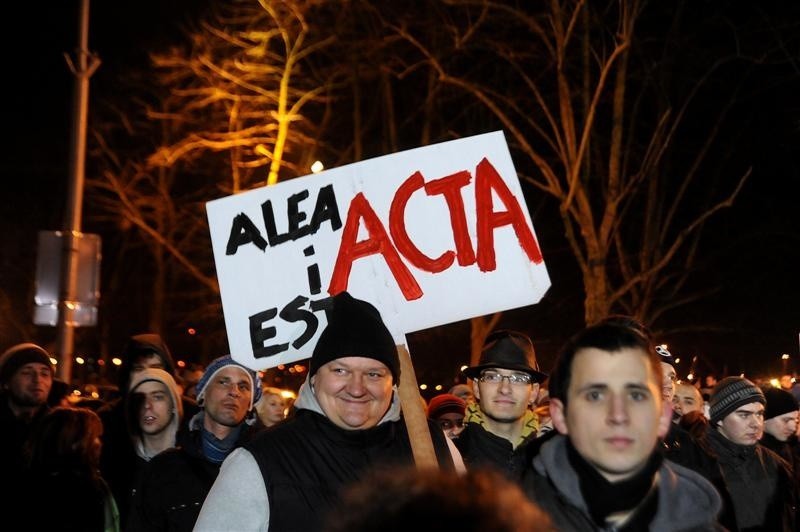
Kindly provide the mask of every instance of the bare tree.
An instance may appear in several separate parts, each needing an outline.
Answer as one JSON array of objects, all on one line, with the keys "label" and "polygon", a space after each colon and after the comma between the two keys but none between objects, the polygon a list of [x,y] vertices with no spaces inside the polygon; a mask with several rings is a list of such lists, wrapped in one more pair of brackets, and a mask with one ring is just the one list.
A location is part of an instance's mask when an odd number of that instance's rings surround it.
[{"label": "bare tree", "polygon": [[311,41],[304,12],[311,7],[301,2],[236,1],[217,6],[184,32],[182,44],[151,55],[152,64],[148,70],[128,75],[125,84],[134,97],[116,103],[94,129],[96,159],[102,171],[89,183],[100,222],[113,223],[120,232],[133,237],[117,248],[120,265],[131,261],[140,247],[146,250],[147,264],[136,276],[150,272],[145,306],[150,330],[160,331],[167,316],[181,315],[183,320],[211,319],[217,326],[221,315],[204,209],[207,200],[307,173],[314,126],[302,114],[307,104],[320,102],[327,88],[303,71],[306,57],[327,45],[330,40]]},{"label": "bare tree", "polygon": [[[735,83],[727,88],[713,110],[696,101],[724,68],[743,59],[735,53],[708,59],[694,75],[691,86],[670,86],[669,69],[697,51],[685,42],[679,48],[669,30],[680,36],[683,12],[677,10],[661,41],[636,27],[643,22],[652,25],[647,2],[617,0],[601,3],[567,0],[532,5],[488,0],[450,0],[447,16],[440,17],[438,24],[450,43],[443,49],[441,39],[432,44],[429,31],[407,16],[385,22],[417,52],[416,60],[406,52],[407,69],[431,68],[440,84],[462,91],[486,108],[509,137],[522,178],[558,201],[566,238],[581,270],[585,295],[585,321],[591,324],[612,311],[625,311],[650,323],[667,310],[698,295],[681,292],[696,260],[700,235],[705,222],[720,210],[732,205],[750,173],[749,169],[730,170],[715,181],[708,153],[722,140],[720,132],[737,97]],[[687,135],[687,128],[703,127],[701,135]],[[705,121],[690,121],[693,112],[702,114]]]}]

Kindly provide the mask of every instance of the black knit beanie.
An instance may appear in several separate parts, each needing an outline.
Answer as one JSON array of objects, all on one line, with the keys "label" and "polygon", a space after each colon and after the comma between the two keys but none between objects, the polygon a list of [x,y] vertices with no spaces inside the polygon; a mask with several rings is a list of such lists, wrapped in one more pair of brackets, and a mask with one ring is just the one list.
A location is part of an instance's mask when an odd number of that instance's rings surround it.
[{"label": "black knit beanie", "polygon": [[710,421],[712,425],[725,418],[726,416],[740,407],[757,401],[763,405],[766,401],[763,393],[753,382],[741,377],[726,377],[718,382],[714,388],[709,399]]},{"label": "black knit beanie", "polygon": [[398,383],[400,375],[400,362],[393,337],[383,322],[378,310],[368,302],[353,298],[348,292],[341,292],[332,298],[332,307],[327,314],[328,323],[315,347],[309,366],[309,376],[313,376],[321,366],[336,359],[351,356],[371,358],[384,363],[391,371],[394,383]]},{"label": "black knit beanie", "polygon": [[766,399],[766,404],[764,416],[765,421],[787,413],[798,411],[800,407],[797,400],[792,393],[782,389],[773,387],[770,387],[764,390],[764,395]]}]

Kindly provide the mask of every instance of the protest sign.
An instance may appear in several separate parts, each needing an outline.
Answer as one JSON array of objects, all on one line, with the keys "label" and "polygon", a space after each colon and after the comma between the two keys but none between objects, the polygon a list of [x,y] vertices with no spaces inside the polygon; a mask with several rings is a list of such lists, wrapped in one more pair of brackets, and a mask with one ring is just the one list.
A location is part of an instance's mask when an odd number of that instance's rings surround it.
[{"label": "protest sign", "polygon": [[551,285],[503,132],[494,132],[383,156],[208,202],[207,211],[230,351],[237,361],[258,370],[310,357],[325,323],[326,298],[344,290],[375,305],[397,340],[410,332],[538,302]]}]

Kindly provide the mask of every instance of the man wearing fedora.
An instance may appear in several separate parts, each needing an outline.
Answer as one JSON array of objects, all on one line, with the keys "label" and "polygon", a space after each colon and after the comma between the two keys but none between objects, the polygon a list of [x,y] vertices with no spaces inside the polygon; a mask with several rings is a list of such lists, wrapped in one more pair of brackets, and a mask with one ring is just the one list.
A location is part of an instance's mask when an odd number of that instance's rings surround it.
[{"label": "man wearing fedora", "polygon": [[536,400],[539,390],[539,384],[548,376],[539,370],[532,342],[527,335],[512,330],[499,330],[490,334],[485,341],[478,365],[466,368],[463,373],[471,379],[476,402],[468,406],[465,428],[455,443],[461,453],[467,468],[492,468],[515,480],[520,480],[525,464],[525,446],[538,435],[538,419],[530,407]]}]

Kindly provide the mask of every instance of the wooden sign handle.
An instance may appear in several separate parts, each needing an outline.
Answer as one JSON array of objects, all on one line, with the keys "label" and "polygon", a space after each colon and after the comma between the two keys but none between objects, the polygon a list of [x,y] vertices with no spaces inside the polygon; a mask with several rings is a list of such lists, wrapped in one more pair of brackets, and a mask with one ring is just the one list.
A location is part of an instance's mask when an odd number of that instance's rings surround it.
[{"label": "wooden sign handle", "polygon": [[415,462],[418,469],[438,468],[438,462],[434,449],[427,421],[414,370],[409,353],[405,345],[399,344],[397,349],[400,360],[401,374],[398,392]]}]

